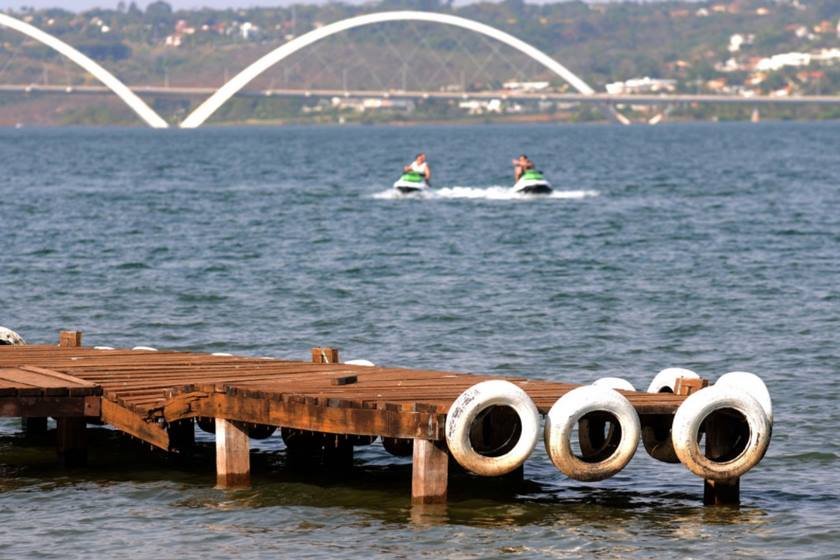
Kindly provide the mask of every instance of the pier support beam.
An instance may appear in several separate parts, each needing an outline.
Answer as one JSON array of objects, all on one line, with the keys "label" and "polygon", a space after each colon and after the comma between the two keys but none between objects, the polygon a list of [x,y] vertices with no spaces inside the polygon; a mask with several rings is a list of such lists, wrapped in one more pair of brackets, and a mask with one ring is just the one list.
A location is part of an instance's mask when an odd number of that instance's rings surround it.
[{"label": "pier support beam", "polygon": [[[47,417],[23,417],[21,420],[23,434],[27,438],[43,438],[47,433]],[[59,331],[59,347],[81,347],[83,334],[81,331]],[[63,458],[61,445],[60,432],[59,433],[59,452],[62,462],[66,462]]]},{"label": "pier support beam", "polygon": [[86,465],[87,461],[87,441],[86,422],[84,418],[74,417],[61,417],[56,419],[57,425],[57,446],[59,461],[66,467],[72,468]]},{"label": "pier support beam", "polygon": [[433,441],[421,439],[414,439],[412,478],[412,503],[419,504],[445,503],[447,497],[449,456],[447,451]]},{"label": "pier support beam", "polygon": [[722,481],[704,480],[704,505],[717,505],[740,506],[740,479],[736,478],[730,480]]},{"label": "pier support beam", "polygon": [[[722,415],[712,414],[705,420],[706,438],[706,456],[710,458],[718,458],[731,451],[732,442],[738,438],[733,432],[733,424],[729,422]],[[726,480],[719,481],[704,479],[704,505],[717,505],[740,506],[740,478]]]},{"label": "pier support beam", "polygon": [[215,423],[216,458],[217,474],[217,488],[247,487],[250,483],[250,465],[248,432],[245,426],[237,422],[216,418]]}]

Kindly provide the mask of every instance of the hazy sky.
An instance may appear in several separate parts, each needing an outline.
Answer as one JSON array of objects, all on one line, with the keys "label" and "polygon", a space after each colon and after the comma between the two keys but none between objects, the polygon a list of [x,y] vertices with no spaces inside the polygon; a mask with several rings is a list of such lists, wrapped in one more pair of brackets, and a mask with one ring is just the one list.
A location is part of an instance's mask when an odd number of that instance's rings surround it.
[{"label": "hazy sky", "polygon": [[[330,0],[165,0],[176,9],[181,8],[189,8],[204,7],[221,8],[259,6],[283,6],[302,3],[325,3]],[[39,8],[58,7],[74,11],[90,9],[94,7],[115,8],[120,0],[0,0],[0,9],[9,8],[18,9],[23,6]],[[525,0],[530,3],[548,3],[565,0]],[[135,0],[137,4],[143,8],[154,0]],[[342,0],[348,3],[361,3],[366,0]],[[467,3],[472,0],[455,0],[456,5]],[[589,0],[595,2],[601,2],[610,0]],[[127,5],[132,0],[125,0]]]},{"label": "hazy sky", "polygon": [[[70,10],[83,10],[95,7],[115,8],[119,0],[0,0],[0,8],[28,6],[37,8],[60,7]],[[304,3],[300,0],[175,0],[165,0],[175,8],[212,7],[216,8],[262,6],[281,6],[296,3]],[[144,7],[155,0],[135,0],[139,6]],[[126,0],[127,5],[132,0]],[[302,0],[308,3],[312,0]]]},{"label": "hazy sky", "polygon": [[[25,6],[38,8],[57,7],[75,11],[89,9],[94,7],[115,8],[120,0],[0,0],[0,9],[7,8],[18,8]],[[206,7],[221,8],[259,6],[283,6],[295,3],[322,3],[328,0],[164,0],[175,8],[187,8]],[[135,0],[139,6],[144,7],[155,0]],[[363,0],[350,0],[350,2],[359,2]],[[127,5],[132,0],[126,0]]]}]

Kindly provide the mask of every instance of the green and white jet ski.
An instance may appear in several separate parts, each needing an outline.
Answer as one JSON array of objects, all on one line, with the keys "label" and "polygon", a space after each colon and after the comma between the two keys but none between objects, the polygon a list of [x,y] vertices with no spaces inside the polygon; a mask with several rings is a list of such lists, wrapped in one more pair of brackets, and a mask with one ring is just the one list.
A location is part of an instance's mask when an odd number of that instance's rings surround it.
[{"label": "green and white jet ski", "polygon": [[545,179],[542,173],[534,169],[527,169],[513,187],[513,192],[521,194],[550,194],[552,190],[551,184]]},{"label": "green and white jet ski", "polygon": [[429,189],[429,185],[424,176],[424,175],[414,171],[408,171],[401,176],[400,179],[395,182],[393,186],[398,191],[403,194],[410,194],[425,191]]}]

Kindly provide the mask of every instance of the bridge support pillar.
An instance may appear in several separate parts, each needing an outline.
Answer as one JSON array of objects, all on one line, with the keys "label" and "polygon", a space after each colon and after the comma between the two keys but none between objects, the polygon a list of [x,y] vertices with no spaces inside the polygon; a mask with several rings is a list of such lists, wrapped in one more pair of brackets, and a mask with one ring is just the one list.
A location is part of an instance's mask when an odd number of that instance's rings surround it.
[{"label": "bridge support pillar", "polygon": [[420,504],[445,503],[447,498],[449,453],[440,445],[433,441],[421,439],[414,439],[412,478],[412,503]]},{"label": "bridge support pillar", "polygon": [[217,478],[217,488],[247,487],[250,483],[250,471],[249,440],[247,427],[234,421],[216,418],[215,423],[216,458]]}]

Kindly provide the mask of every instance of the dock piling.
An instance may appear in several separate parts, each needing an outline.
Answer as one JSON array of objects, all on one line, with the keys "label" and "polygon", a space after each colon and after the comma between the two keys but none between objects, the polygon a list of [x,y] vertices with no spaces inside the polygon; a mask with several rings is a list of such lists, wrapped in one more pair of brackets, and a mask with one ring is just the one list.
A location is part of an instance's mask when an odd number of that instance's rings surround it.
[{"label": "dock piling", "polygon": [[60,417],[56,419],[57,425],[57,448],[59,460],[64,466],[69,468],[85,466],[87,462],[87,441],[86,422],[84,418],[76,417]]},{"label": "dock piling", "polygon": [[331,364],[340,363],[339,350],[340,349],[327,347],[314,347],[312,350],[312,362],[318,364]]},{"label": "dock piling", "polygon": [[59,332],[59,347],[74,348],[81,347],[83,334],[81,331],[74,331],[67,330]]},{"label": "dock piling", "polygon": [[704,480],[704,505],[711,506],[727,505],[728,506],[740,506],[740,478],[733,479],[724,481]]},{"label": "dock piling", "polygon": [[422,439],[414,439],[412,475],[412,502],[416,504],[422,504],[445,503],[447,497],[449,453],[434,441]]},{"label": "dock piling", "polygon": [[216,418],[215,424],[217,479],[217,487],[223,488],[246,487],[250,485],[250,470],[249,441],[247,427],[238,422]]},{"label": "dock piling", "polygon": [[[737,437],[733,434],[732,424],[726,421],[722,415],[712,414],[705,420],[706,438],[706,457],[719,457],[731,451],[732,443]],[[727,480],[704,480],[704,505],[715,505],[740,506],[740,477]]]}]

